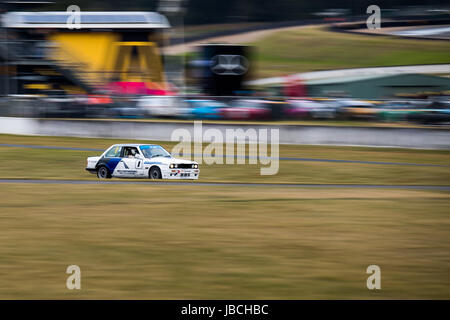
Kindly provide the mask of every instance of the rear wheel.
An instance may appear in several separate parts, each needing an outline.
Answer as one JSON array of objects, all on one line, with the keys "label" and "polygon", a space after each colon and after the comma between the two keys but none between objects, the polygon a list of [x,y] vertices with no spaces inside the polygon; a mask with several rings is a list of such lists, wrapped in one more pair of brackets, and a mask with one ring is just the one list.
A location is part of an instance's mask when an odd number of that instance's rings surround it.
[{"label": "rear wheel", "polygon": [[162,175],[160,169],[157,167],[152,167],[149,172],[149,178],[152,179],[162,179]]},{"label": "rear wheel", "polygon": [[107,167],[103,166],[102,166],[98,168],[97,173],[97,177],[100,179],[107,179],[111,178],[111,175]]}]

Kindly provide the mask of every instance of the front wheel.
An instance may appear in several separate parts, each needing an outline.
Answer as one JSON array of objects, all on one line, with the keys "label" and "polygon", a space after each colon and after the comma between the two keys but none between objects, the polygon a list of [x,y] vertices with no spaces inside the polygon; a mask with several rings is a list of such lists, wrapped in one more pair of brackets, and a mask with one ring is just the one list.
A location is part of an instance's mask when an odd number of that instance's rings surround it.
[{"label": "front wheel", "polygon": [[152,167],[149,172],[149,178],[152,179],[162,179],[162,175],[160,169],[157,167]]},{"label": "front wheel", "polygon": [[111,175],[107,167],[103,166],[102,166],[98,168],[97,173],[97,177],[100,179],[107,179],[111,178]]}]

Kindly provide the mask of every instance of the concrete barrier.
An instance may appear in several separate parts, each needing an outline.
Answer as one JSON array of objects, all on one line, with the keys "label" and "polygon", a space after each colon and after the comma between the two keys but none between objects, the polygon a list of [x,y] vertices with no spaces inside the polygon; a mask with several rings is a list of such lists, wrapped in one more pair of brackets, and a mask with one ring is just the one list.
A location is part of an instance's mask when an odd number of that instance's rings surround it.
[{"label": "concrete barrier", "polygon": [[[369,127],[302,125],[238,124],[234,123],[224,124],[202,123],[203,132],[211,128],[217,129],[225,136],[225,129],[241,129],[245,130],[252,128],[256,130],[263,129],[279,129],[280,144],[326,145],[390,147],[439,149],[450,149],[450,130],[435,128]],[[194,124],[186,122],[127,121],[115,120],[110,121],[102,120],[65,120],[43,119],[0,117],[0,133],[9,134],[36,135],[112,138],[148,140],[171,141],[171,135],[175,129],[187,129],[194,139]],[[205,138],[203,141],[208,142]]]}]

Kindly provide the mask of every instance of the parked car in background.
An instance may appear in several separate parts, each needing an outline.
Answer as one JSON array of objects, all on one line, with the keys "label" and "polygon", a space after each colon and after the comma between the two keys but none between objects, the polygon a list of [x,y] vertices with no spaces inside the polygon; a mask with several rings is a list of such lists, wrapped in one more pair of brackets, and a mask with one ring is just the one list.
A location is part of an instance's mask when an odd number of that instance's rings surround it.
[{"label": "parked car in background", "polygon": [[377,105],[377,119],[384,121],[403,121],[407,119],[411,114],[423,112],[423,108],[430,103],[416,103],[408,101],[386,101]]},{"label": "parked car in background", "polygon": [[[285,118],[290,119],[305,119],[310,117],[310,111],[311,101],[303,100],[288,100],[285,108],[284,111]],[[317,104],[314,102],[312,102],[312,104]]]},{"label": "parked car in background", "polygon": [[421,109],[421,112],[417,113],[408,114],[407,119],[408,121],[417,122],[424,124],[435,124],[450,123],[450,100],[441,100],[439,101],[434,101],[424,108]]},{"label": "parked car in background", "polygon": [[348,119],[366,119],[371,120],[376,118],[377,114],[377,109],[375,108],[375,104],[367,101],[359,100],[335,100],[334,104],[338,110],[339,116]]},{"label": "parked car in background", "polygon": [[272,119],[272,110],[270,106],[269,107],[270,102],[260,99],[242,99],[232,101],[228,107],[222,109],[222,114],[225,119],[234,120],[267,120]]},{"label": "parked car in background", "polygon": [[178,97],[174,96],[143,96],[137,99],[137,107],[142,108],[147,116],[154,117],[166,117],[185,116],[188,112],[188,108],[184,101]]},{"label": "parked car in background", "polygon": [[301,99],[291,99],[293,100],[288,100],[288,104],[285,110],[285,114],[287,118],[301,118],[324,119],[332,119],[336,117],[336,106],[329,101],[316,101]]},{"label": "parked car in background", "polygon": [[88,98],[80,99],[74,97],[62,96],[57,97],[53,96],[39,98],[39,117],[58,118],[83,118],[90,117],[89,110]]},{"label": "parked car in background", "polygon": [[223,118],[222,114],[222,110],[228,106],[224,103],[210,99],[187,99],[183,101],[187,104],[187,109],[185,117],[192,119],[208,119],[215,120]]},{"label": "parked car in background", "polygon": [[91,96],[86,100],[87,107],[87,111],[88,117],[93,118],[142,118],[146,115],[143,109],[138,107],[132,99],[120,97],[111,98],[107,96]]}]

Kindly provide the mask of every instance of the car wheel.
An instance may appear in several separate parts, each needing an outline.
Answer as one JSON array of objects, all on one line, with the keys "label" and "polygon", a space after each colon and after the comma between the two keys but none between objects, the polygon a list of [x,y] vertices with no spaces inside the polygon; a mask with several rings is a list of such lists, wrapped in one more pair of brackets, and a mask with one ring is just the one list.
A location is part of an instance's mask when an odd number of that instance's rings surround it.
[{"label": "car wheel", "polygon": [[97,173],[97,177],[100,179],[107,179],[111,178],[111,175],[107,167],[103,166],[102,166],[98,168]]},{"label": "car wheel", "polygon": [[157,167],[152,167],[149,172],[149,178],[152,179],[162,179],[162,175],[160,169]]}]

